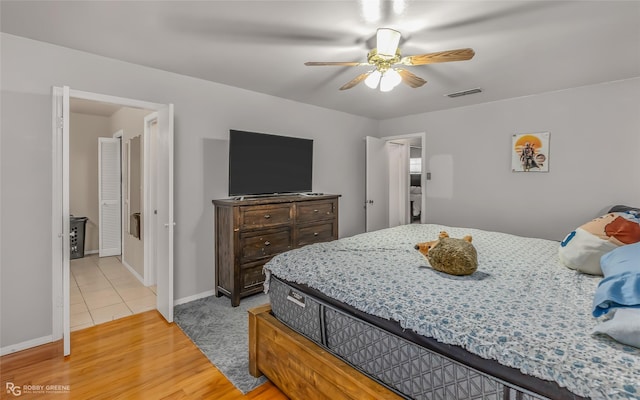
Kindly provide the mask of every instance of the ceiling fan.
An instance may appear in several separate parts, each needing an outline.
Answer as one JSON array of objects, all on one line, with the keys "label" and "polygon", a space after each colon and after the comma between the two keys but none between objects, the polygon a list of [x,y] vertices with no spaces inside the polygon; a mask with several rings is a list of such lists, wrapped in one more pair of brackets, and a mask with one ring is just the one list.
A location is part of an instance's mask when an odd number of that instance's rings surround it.
[{"label": "ceiling fan", "polygon": [[377,48],[372,49],[368,54],[366,62],[306,62],[305,66],[371,66],[375,68],[358,76],[341,87],[340,90],[349,89],[364,81],[367,86],[373,89],[379,87],[383,93],[391,90],[402,82],[413,88],[423,87],[426,81],[404,68],[397,68],[396,65],[405,66],[412,66],[455,61],[463,61],[471,59],[475,54],[474,50],[470,48],[452,50],[402,57],[398,45],[402,34],[394,29],[386,28],[378,28],[376,35]]}]

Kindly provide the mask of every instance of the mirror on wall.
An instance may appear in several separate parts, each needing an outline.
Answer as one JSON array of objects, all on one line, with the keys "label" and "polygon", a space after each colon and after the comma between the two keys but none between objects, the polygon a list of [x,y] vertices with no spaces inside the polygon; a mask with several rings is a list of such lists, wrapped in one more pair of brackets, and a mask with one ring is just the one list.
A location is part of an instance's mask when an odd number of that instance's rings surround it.
[{"label": "mirror on wall", "polygon": [[128,161],[127,165],[128,175],[127,173],[128,181],[125,185],[127,192],[127,200],[128,208],[127,212],[128,218],[128,233],[132,236],[141,239],[141,211],[142,189],[142,182],[141,175],[142,171],[141,160],[141,152],[142,148],[141,143],[141,136],[139,135],[132,138],[128,141],[128,150],[127,155]]}]

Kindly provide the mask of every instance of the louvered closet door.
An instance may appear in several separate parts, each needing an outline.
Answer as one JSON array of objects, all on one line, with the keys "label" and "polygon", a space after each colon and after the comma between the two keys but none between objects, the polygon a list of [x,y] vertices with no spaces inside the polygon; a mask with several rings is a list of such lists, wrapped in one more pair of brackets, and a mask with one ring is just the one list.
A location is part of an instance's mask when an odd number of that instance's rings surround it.
[{"label": "louvered closet door", "polygon": [[99,256],[101,257],[117,255],[121,254],[121,172],[120,149],[120,140],[112,138],[99,138],[99,233]]}]

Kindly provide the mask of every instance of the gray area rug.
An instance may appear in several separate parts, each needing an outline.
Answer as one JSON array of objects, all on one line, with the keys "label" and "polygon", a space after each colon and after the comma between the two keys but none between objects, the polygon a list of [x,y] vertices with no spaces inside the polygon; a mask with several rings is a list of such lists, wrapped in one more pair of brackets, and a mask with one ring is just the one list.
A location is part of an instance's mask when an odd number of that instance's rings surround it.
[{"label": "gray area rug", "polygon": [[212,296],[176,306],[174,310],[174,320],[181,329],[196,345],[209,360],[244,394],[249,392],[267,381],[265,377],[255,378],[249,374],[248,359],[248,309],[268,303],[269,299],[268,295],[262,293],[242,299],[238,307],[231,307],[230,299],[224,296],[218,298]]}]

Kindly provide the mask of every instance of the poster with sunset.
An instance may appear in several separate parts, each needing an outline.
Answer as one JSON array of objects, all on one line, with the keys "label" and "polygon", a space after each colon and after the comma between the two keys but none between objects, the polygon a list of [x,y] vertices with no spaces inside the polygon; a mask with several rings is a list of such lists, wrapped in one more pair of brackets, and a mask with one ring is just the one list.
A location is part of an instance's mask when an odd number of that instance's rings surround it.
[{"label": "poster with sunset", "polygon": [[512,142],[512,172],[548,172],[549,168],[549,132],[537,133],[514,134]]}]

